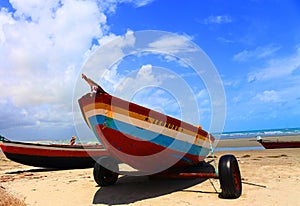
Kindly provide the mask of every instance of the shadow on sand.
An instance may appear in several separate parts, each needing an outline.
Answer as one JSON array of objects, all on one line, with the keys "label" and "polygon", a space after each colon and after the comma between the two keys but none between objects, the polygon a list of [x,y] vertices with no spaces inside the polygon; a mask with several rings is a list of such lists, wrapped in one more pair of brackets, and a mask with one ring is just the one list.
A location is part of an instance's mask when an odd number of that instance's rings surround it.
[{"label": "shadow on sand", "polygon": [[145,199],[152,198],[168,194],[185,189],[203,182],[207,179],[150,179],[147,177],[140,177],[124,176],[119,179],[116,185],[111,186],[107,187],[102,187],[98,190],[94,196],[93,204],[104,204],[111,205],[128,204]]},{"label": "shadow on sand", "polygon": [[102,187],[94,194],[93,204],[102,204],[111,205],[128,204],[133,203],[137,201],[158,197],[178,191],[196,192],[205,193],[211,193],[218,194],[218,192],[210,192],[200,191],[184,190],[193,186],[201,183],[207,180],[206,178],[190,179],[179,179],[157,178],[150,178],[146,176],[124,176],[119,178],[118,182],[114,185],[106,187]]},{"label": "shadow on sand", "polygon": [[12,171],[5,172],[5,174],[20,174],[30,172],[34,173],[37,172],[49,172],[54,171],[67,170],[71,170],[69,169],[63,169],[47,168],[34,168],[30,169],[27,169]]}]

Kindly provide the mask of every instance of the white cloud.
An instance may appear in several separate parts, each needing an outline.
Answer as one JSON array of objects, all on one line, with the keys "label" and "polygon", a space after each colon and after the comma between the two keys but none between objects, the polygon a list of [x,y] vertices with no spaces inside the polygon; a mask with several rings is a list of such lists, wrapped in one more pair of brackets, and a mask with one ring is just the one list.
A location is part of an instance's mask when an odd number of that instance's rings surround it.
[{"label": "white cloud", "polygon": [[254,97],[254,101],[256,99],[263,102],[268,103],[273,103],[282,102],[280,95],[276,91],[272,90],[266,90],[262,93],[258,94]]},{"label": "white cloud", "polygon": [[144,106],[178,118],[183,119],[188,122],[195,123],[199,121],[197,111],[197,98],[201,100],[201,106],[207,107],[208,102],[204,101],[209,97],[206,91],[202,91],[197,94],[194,94],[188,84],[178,75],[170,70],[159,67],[152,66],[151,64],[144,64],[139,69],[131,72],[126,75],[117,70],[117,67],[113,67],[111,70],[106,72],[104,76],[106,81],[110,81],[110,83],[116,90],[112,94],[117,97],[131,101]]},{"label": "white cloud", "polygon": [[271,45],[272,46],[258,47],[253,50],[246,50],[246,49],[234,55],[233,60],[238,61],[246,61],[256,59],[260,59],[268,57],[274,54],[274,53],[280,49],[280,47]]},{"label": "white cloud", "polygon": [[[106,40],[101,40],[105,35],[109,33],[109,25],[107,25],[107,12],[114,12],[118,3],[125,2],[129,2],[138,7],[144,6],[152,1],[136,1],[110,0],[106,1],[88,0],[48,0],[44,1],[40,0],[29,1],[15,0],[10,1],[14,10],[10,11],[3,8],[0,11],[0,96],[1,102],[7,102],[6,107],[11,108],[6,111],[5,116],[15,117],[8,126],[27,124],[33,125],[39,123],[44,126],[51,121],[54,126],[54,121],[63,125],[67,122],[72,123],[72,92],[78,72],[83,63],[92,53],[91,51],[92,41],[96,39],[101,43]],[[28,122],[24,121],[17,117],[25,114],[30,118]],[[115,34],[109,34],[107,38],[113,38]]]},{"label": "white cloud", "polygon": [[278,78],[282,78],[290,76],[300,65],[300,47],[298,47],[296,53],[286,58],[272,59],[268,62],[268,66],[267,66],[263,68],[258,71],[252,72],[248,74],[248,82],[267,80]]},{"label": "white cloud", "polygon": [[153,2],[155,0],[98,0],[97,2],[99,6],[100,7],[102,12],[108,13],[112,13],[116,12],[116,10],[118,3],[130,3],[134,5],[134,7],[138,8],[141,7],[145,6]]},{"label": "white cloud", "polygon": [[222,37],[218,37],[217,40],[223,43],[228,44],[235,43],[235,41],[227,38]]},{"label": "white cloud", "polygon": [[144,65],[137,71],[135,71],[131,73],[126,77],[125,76],[117,86],[116,89],[117,96],[123,97],[126,99],[130,99],[134,93],[146,87],[153,86],[158,86],[161,84],[161,80],[158,79],[152,72],[152,65],[150,64],[146,64],[148,65]]},{"label": "white cloud", "polygon": [[168,93],[166,91],[159,88],[154,88],[148,87],[141,90],[137,91],[132,99],[135,102],[146,107],[162,113],[167,114],[174,116],[180,116],[180,108],[178,102]]},{"label": "white cloud", "polygon": [[231,17],[227,15],[221,15],[213,16],[214,15],[210,16],[205,19],[204,18],[204,22],[203,20],[204,24],[222,24],[231,23],[233,21]]},{"label": "white cloud", "polygon": [[153,2],[155,0],[134,0],[136,1],[132,0],[129,0],[129,2],[133,2],[136,6],[137,7],[142,7],[149,4]]},{"label": "white cloud", "polygon": [[3,8],[1,8],[0,13],[0,45],[1,45],[5,42],[6,38],[5,34],[3,29],[5,25],[9,25],[14,23],[14,21],[11,15],[11,13],[9,13],[7,9]]},{"label": "white cloud", "polygon": [[184,36],[175,35],[177,36],[169,35],[165,35],[156,41],[150,43],[149,45],[149,49],[152,50],[169,54],[174,54],[182,52],[190,52],[195,51],[195,49],[190,43],[190,38],[192,37]]},{"label": "white cloud", "polygon": [[180,59],[170,55],[163,55],[162,59],[163,58],[166,62],[175,62],[179,64],[181,66],[187,68],[190,66],[185,62]]},{"label": "white cloud", "polygon": [[205,89],[200,89],[196,95],[197,98],[202,99],[207,99],[208,95],[207,90]]},{"label": "white cloud", "polygon": [[17,126],[27,126],[34,125],[34,121],[32,117],[28,115],[28,111],[24,110],[26,109],[15,107],[17,106],[12,106],[12,104],[10,100],[9,99],[5,100],[3,98],[0,102],[0,128],[1,130],[4,129]]},{"label": "white cloud", "polygon": [[[34,5],[21,3],[24,1],[14,1],[17,10],[13,16],[27,16],[32,17],[32,22],[23,18],[17,19],[13,17],[8,21],[14,23],[7,23],[2,25],[2,29],[5,36],[5,40],[2,44],[0,55],[1,62],[7,62],[7,64],[1,65],[1,69],[6,77],[10,76],[18,79],[19,84],[18,87],[23,86],[24,81],[33,82],[36,86],[40,83],[52,82],[55,78],[59,78],[63,82],[64,76],[62,75],[67,68],[71,66],[77,66],[81,64],[82,56],[89,48],[91,43],[91,39],[97,37],[102,37],[101,25],[106,23],[105,15],[100,13],[95,2],[77,1],[66,1],[61,7],[57,8],[52,5],[44,4],[44,0],[40,2],[36,1]],[[50,11],[40,13],[36,8]],[[52,13],[55,7],[55,17]],[[41,84],[45,87],[48,84]],[[34,93],[35,89],[30,91]]]},{"label": "white cloud", "polygon": [[10,2],[12,6],[17,11],[13,14],[16,18],[25,19],[29,18],[33,21],[39,21],[43,16],[47,16],[51,13],[55,12],[55,11],[60,5],[59,0],[44,0],[46,1],[41,0],[27,1],[27,2],[20,0],[10,0]]},{"label": "white cloud", "polygon": [[117,65],[114,67],[104,75],[104,80],[109,81],[114,88],[114,96],[129,100],[149,108],[165,113],[173,115],[178,115],[178,105],[169,93],[164,90],[163,82],[174,77],[171,75],[166,73],[164,70],[158,71],[158,68],[153,68],[152,64],[146,64],[141,66],[138,70],[134,70],[127,75],[121,75],[117,70]]},{"label": "white cloud", "polygon": [[232,79],[224,79],[223,82],[224,86],[226,86],[236,88],[240,86],[241,84],[241,80],[237,79],[230,78]]}]

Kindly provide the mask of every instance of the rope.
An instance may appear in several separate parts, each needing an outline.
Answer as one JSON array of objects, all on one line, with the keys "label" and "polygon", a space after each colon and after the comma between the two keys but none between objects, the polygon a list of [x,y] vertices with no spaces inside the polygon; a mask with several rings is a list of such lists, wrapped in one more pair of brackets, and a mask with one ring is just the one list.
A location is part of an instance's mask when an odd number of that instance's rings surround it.
[{"label": "rope", "polygon": [[211,153],[213,159],[215,171],[215,173],[218,177],[219,175],[218,168],[217,167],[216,160],[214,152],[214,148],[213,148],[211,139],[211,135],[209,133],[209,141]]}]

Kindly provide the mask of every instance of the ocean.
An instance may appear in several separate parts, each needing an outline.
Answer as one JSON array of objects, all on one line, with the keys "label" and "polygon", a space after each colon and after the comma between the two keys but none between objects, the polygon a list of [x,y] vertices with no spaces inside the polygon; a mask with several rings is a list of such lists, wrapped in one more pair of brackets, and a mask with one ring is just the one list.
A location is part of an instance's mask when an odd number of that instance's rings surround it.
[{"label": "ocean", "polygon": [[[224,132],[220,135],[221,134],[214,134],[218,138],[222,139],[243,138],[255,138],[258,136],[264,137],[277,136],[285,136],[300,135],[300,128],[285,128],[283,129],[268,129],[256,130],[240,131],[228,132]],[[12,140],[29,142],[33,142],[37,143],[37,142],[45,144],[57,143],[58,144],[69,144],[70,140],[71,139],[51,140],[42,140],[37,137],[33,139],[32,138],[28,139],[24,138],[20,139],[12,139],[8,137],[8,139]],[[94,137],[81,137],[77,139],[77,142],[80,142],[84,144],[93,144],[98,143],[98,140]],[[236,148],[216,148],[217,151],[228,150],[259,150],[264,148],[262,147],[244,147],[238,148],[234,147]]]},{"label": "ocean", "polygon": [[257,130],[241,131],[227,132],[223,132],[221,135],[221,139],[236,138],[245,138],[261,136],[261,137],[278,136],[285,136],[300,135],[300,128],[286,128],[282,129],[267,129]]}]

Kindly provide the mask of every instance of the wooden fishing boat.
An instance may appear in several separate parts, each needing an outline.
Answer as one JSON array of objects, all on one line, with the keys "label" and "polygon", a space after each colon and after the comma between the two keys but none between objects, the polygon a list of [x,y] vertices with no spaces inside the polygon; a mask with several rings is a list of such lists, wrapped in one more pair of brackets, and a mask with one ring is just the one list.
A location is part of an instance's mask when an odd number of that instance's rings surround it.
[{"label": "wooden fishing boat", "polygon": [[[113,96],[104,91],[99,85],[84,75],[81,76],[91,86],[92,92],[81,97],[78,101],[84,119],[89,127],[108,151],[109,156],[100,158],[96,163],[94,169],[94,179],[99,185],[104,186],[113,184],[117,181],[119,169],[118,162],[124,163],[130,166],[146,175],[155,173],[162,174],[166,174],[179,168],[198,165],[204,160],[211,150],[211,146],[215,139],[212,135],[205,131],[199,126],[195,126],[167,115],[158,112]],[[186,177],[190,176],[195,177],[205,177],[220,178],[221,185],[224,197],[235,198],[239,197],[241,193],[241,177],[237,161],[233,155],[220,157],[219,168],[219,173],[203,174],[181,174],[177,173],[178,176]]]},{"label": "wooden fishing boat", "polygon": [[259,136],[258,135],[257,140],[265,149],[271,149],[288,148],[300,148],[300,141],[280,141],[264,140]]},{"label": "wooden fishing boat", "polygon": [[[145,172],[150,171],[152,172],[152,168],[156,169],[161,165],[162,158],[159,154],[163,151],[163,157],[165,162],[174,162],[177,167],[196,164],[204,160],[210,151],[210,141],[212,144],[215,138],[199,126],[195,126],[155,111],[110,95],[101,89],[102,92],[91,93],[85,95],[79,99],[79,104],[85,120],[89,126],[112,155],[113,157],[122,162],[124,162],[137,169]],[[151,156],[147,163],[139,156],[145,158]],[[144,161],[137,161],[138,158]]]},{"label": "wooden fishing boat", "polygon": [[93,145],[78,145],[56,144],[46,144],[32,143],[12,141],[2,137],[0,144],[1,149],[7,158],[11,160],[22,164],[31,166],[48,168],[63,169],[88,168],[93,167],[96,159],[107,154],[106,150],[104,149],[102,145],[97,144]]},{"label": "wooden fishing boat", "polygon": [[275,142],[277,141],[273,142],[263,141],[261,143],[265,149],[270,149],[287,148],[300,148],[300,143],[299,141],[295,142],[297,141],[283,142],[284,141],[280,142]]}]

